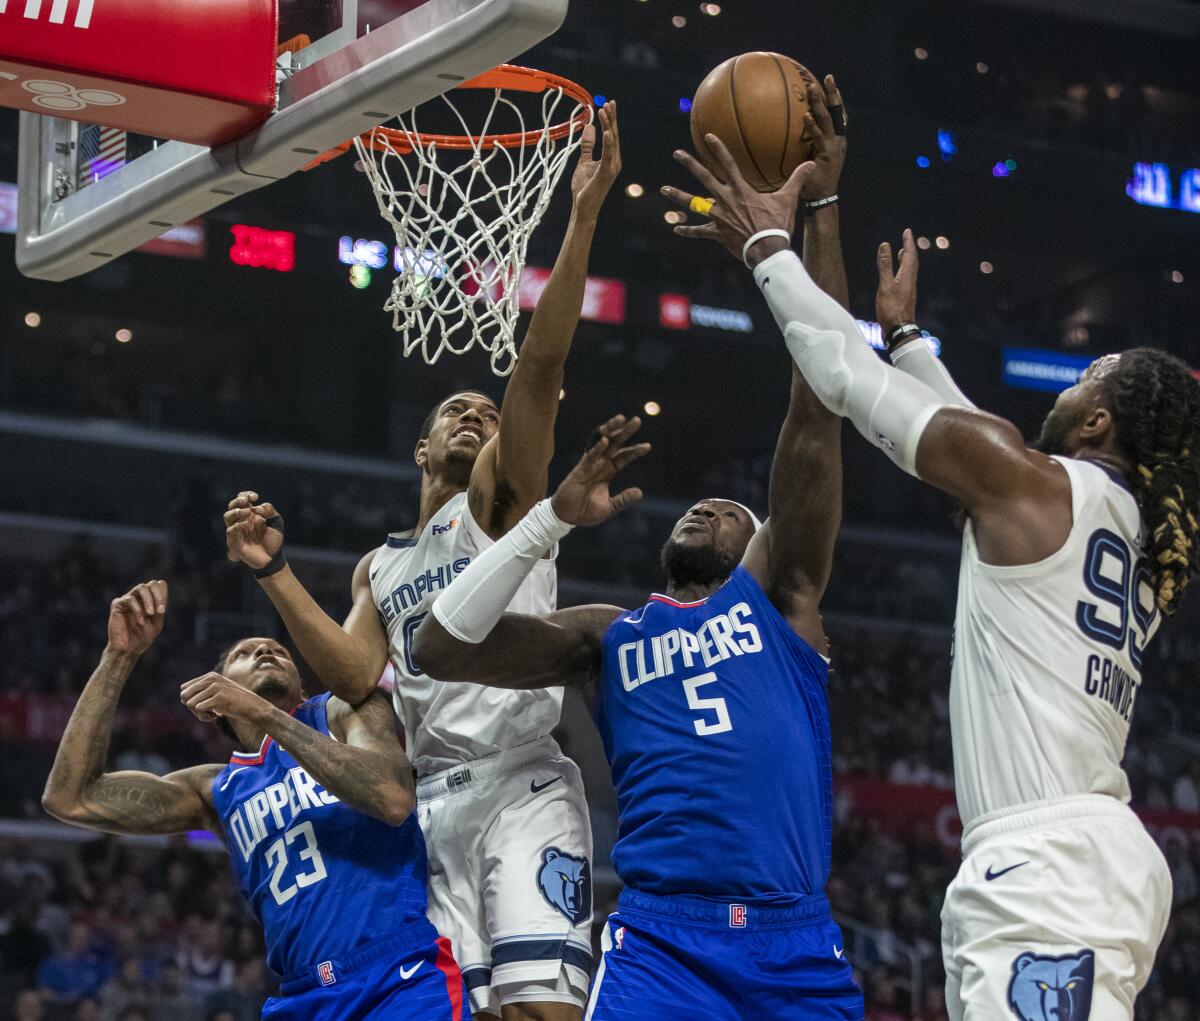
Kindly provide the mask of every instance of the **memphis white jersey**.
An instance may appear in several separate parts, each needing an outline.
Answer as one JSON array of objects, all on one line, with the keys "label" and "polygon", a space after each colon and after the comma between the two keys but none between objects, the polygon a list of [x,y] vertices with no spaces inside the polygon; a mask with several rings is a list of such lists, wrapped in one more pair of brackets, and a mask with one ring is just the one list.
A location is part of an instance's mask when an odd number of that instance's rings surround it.
[{"label": "memphis white jersey", "polygon": [[[459,682],[441,682],[428,677],[413,660],[410,649],[412,637],[438,596],[470,562],[493,542],[473,519],[465,491],[451,499],[437,512],[419,536],[411,539],[389,538],[373,557],[370,574],[373,597],[388,634],[395,677],[394,704],[405,729],[407,752],[419,775],[427,775],[548,736],[560,719],[563,688],[516,691]],[[545,614],[556,610],[557,580],[553,558],[540,560],[508,607],[511,612]]]},{"label": "memphis white jersey", "polygon": [[1104,793],[1127,803],[1131,793],[1121,764],[1141,678],[1143,651],[1159,625],[1149,567],[1141,552],[1144,525],[1129,486],[1094,463],[1058,457],[1071,481],[1073,524],[1064,547],[1037,564],[1005,567],[981,563],[970,524],[966,531],[960,571],[950,705],[958,805],[964,826],[991,812],[1064,796]]}]

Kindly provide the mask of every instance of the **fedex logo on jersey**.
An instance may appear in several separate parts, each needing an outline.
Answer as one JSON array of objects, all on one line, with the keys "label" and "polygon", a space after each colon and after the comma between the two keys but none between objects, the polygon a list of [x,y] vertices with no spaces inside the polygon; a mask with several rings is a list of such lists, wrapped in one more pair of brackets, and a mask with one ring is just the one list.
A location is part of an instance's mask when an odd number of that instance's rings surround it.
[{"label": "fedex logo on jersey", "polygon": [[762,652],[763,644],[759,630],[751,620],[752,612],[749,603],[743,602],[732,607],[728,612],[710,618],[695,633],[679,628],[660,635],[621,645],[616,652],[624,689],[631,692],[641,685],[672,674],[678,669],[690,669],[699,663],[711,667],[727,659]]},{"label": "fedex logo on jersey", "polygon": [[[447,587],[457,574],[461,573],[471,563],[470,558],[460,558],[436,569],[427,570],[410,581],[402,583],[380,601],[378,609],[386,624],[390,625],[393,620],[407,610],[416,606],[429,594]],[[445,528],[453,528],[457,523],[456,519]]]},{"label": "fedex logo on jersey", "polygon": [[226,820],[226,826],[244,861],[248,862],[254,850],[275,830],[282,831],[298,816],[308,810],[320,808],[338,803],[339,799],[318,785],[300,766],[289,769],[282,782],[270,785],[243,801]]},{"label": "fedex logo on jersey", "polygon": [[443,526],[435,524],[432,527],[432,534],[435,536],[443,535],[448,533],[458,526],[460,520],[456,518],[450,520],[447,524]]}]

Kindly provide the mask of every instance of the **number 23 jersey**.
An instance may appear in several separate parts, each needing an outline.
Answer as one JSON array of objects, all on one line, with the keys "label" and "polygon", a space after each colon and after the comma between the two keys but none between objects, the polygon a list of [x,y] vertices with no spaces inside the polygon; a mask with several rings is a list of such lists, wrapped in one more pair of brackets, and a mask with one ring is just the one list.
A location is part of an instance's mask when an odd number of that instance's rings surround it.
[{"label": "number 23 jersey", "polygon": [[957,797],[964,827],[986,814],[1032,802],[1084,794],[1106,794],[1128,803],[1131,791],[1121,765],[1141,677],[1143,652],[1159,625],[1149,565],[1141,553],[1143,525],[1136,502],[1126,482],[1092,462],[1056,457],[1070,478],[1073,524],[1065,544],[1051,556],[1031,565],[993,566],[981,561],[970,524],[965,532],[959,579],[950,703]]},{"label": "number 23 jersey", "polygon": [[643,608],[620,615],[607,630],[603,642],[603,672],[596,719],[610,764],[619,807],[619,836],[613,852],[614,868],[628,887],[657,896],[686,895],[782,905],[824,890],[829,871],[832,805],[831,744],[827,703],[828,663],[793,630],[749,572],[739,564],[728,582],[705,601],[684,604],[656,594]]},{"label": "number 23 jersey", "polygon": [[[213,805],[222,820],[236,882],[264,929],[268,964],[276,974],[285,976],[396,932],[408,921],[425,917],[427,871],[425,846],[415,812],[396,828],[345,805],[313,779],[286,750],[266,736],[257,755],[235,753],[213,784]],[[329,693],[303,703],[293,714],[297,720],[329,737],[326,709]]]}]

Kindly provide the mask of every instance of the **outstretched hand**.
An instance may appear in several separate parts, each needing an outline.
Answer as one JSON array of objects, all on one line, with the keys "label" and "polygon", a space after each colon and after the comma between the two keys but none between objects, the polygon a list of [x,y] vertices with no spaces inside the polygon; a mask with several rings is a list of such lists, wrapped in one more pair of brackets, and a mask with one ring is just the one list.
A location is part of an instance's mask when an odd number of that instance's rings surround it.
[{"label": "outstretched hand", "polygon": [[552,508],[559,519],[571,525],[595,525],[610,519],[641,499],[643,494],[640,488],[629,488],[614,496],[610,492],[610,483],[619,471],[651,450],[649,442],[625,446],[641,426],[641,420],[636,416],[629,420],[618,414],[599,428],[600,437],[558,487],[552,498]]},{"label": "outstretched hand", "polygon": [[[745,179],[728,149],[716,135],[708,134],[704,139],[715,158],[724,181],[691,154],[681,150],[675,152],[675,158],[692,173],[714,205],[709,213],[712,222],[698,226],[675,226],[675,231],[679,236],[717,240],[741,262],[746,241],[758,232],[769,229],[781,229],[793,235],[797,208],[809,180],[817,171],[817,164],[810,160],[798,166],[787,182],[778,191],[760,193]],[[662,194],[686,209],[690,209],[694,196],[677,188],[664,185]]]},{"label": "outstretched hand", "polygon": [[594,221],[622,168],[616,101],[609,101],[599,110],[599,119],[602,130],[602,152],[599,158],[595,157],[597,130],[595,124],[589,124],[583,131],[579,159],[571,181],[571,189],[577,214]]},{"label": "outstretched hand", "polygon": [[137,585],[130,592],[112,601],[108,626],[108,648],[115,653],[131,656],[140,656],[148,649],[161,632],[164,626],[168,592],[166,581],[156,580]]},{"label": "outstretched hand", "polygon": [[879,282],[876,298],[876,317],[885,335],[900,324],[915,322],[919,263],[918,252],[911,229],[905,229],[898,268],[894,270],[892,247],[886,242],[882,243],[877,251],[877,262]]}]

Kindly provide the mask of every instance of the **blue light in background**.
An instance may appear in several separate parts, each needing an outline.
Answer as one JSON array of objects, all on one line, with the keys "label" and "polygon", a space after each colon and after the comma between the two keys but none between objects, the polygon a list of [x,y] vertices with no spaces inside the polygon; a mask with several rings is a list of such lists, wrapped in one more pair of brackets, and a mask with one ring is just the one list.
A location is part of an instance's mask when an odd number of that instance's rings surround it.
[{"label": "blue light in background", "polygon": [[679,101],[679,108],[682,113],[688,113],[691,111],[693,103],[692,99],[688,97],[682,97]]},{"label": "blue light in background", "polygon": [[1049,350],[1005,347],[1003,353],[1003,380],[1005,384],[1019,388],[1046,392],[1059,393],[1075,384],[1082,373],[1093,361],[1091,357],[1071,355]]},{"label": "blue light in background", "polygon": [[1139,162],[1134,164],[1133,176],[1127,183],[1126,194],[1139,204],[1160,208],[1168,208],[1172,207],[1171,194],[1171,176],[1169,167],[1162,163],[1153,163]]},{"label": "blue light in background", "polygon": [[923,155],[916,157],[916,164],[918,168],[925,169],[927,168],[932,164],[929,158]]},{"label": "blue light in background", "polygon": [[598,107],[603,107],[607,101],[607,97],[602,94],[596,94],[593,98],[594,104]]},{"label": "blue light in background", "polygon": [[948,129],[940,128],[937,133],[937,139],[938,147],[941,157],[944,162],[950,162],[958,152],[958,147],[953,132]]},{"label": "blue light in background", "polygon": [[1183,171],[1181,176],[1179,206],[1183,210],[1200,213],[1200,169],[1194,168]]},{"label": "blue light in background", "polygon": [[998,161],[992,168],[992,176],[999,178],[1009,177],[1011,172],[1004,161]]}]

